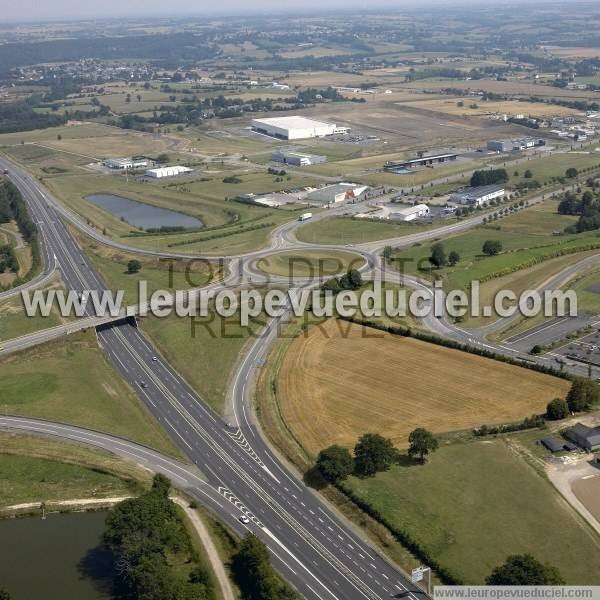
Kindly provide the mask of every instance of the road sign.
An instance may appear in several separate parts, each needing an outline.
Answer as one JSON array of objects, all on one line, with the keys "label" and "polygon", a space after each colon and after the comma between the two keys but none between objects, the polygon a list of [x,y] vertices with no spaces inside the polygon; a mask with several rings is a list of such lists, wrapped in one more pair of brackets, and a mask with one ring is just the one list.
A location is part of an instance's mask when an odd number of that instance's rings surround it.
[{"label": "road sign", "polygon": [[412,583],[417,583],[423,580],[424,576],[424,573],[426,569],[425,567],[418,567],[414,569],[413,568],[411,575],[411,579]]}]

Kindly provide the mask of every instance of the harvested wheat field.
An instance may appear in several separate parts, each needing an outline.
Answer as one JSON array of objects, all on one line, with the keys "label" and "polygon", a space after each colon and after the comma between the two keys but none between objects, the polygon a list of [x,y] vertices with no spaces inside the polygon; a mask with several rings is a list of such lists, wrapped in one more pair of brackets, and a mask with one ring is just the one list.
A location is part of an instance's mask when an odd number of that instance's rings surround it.
[{"label": "harvested wheat field", "polygon": [[309,452],[316,454],[323,448],[333,443],[351,447],[364,432],[375,432],[391,437],[398,447],[406,446],[408,434],[416,427],[424,427],[438,433],[475,427],[480,425],[515,421],[535,413],[543,413],[549,400],[565,396],[569,386],[567,381],[489,359],[408,338],[387,334],[330,318],[326,323],[292,342],[281,367],[278,386],[282,415],[288,426]]}]

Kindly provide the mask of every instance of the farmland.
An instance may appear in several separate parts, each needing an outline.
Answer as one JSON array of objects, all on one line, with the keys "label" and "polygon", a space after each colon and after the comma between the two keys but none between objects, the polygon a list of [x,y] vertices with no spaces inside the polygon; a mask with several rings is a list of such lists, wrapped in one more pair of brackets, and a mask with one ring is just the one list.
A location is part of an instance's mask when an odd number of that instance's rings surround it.
[{"label": "farmland", "polygon": [[[364,431],[367,422],[369,430],[389,436],[400,446],[406,445],[408,433],[416,427],[423,426],[435,432],[466,429],[486,423],[500,423],[518,420],[535,413],[543,412],[548,401],[567,392],[568,382],[506,364],[407,338],[398,337],[333,320],[310,332],[307,338],[294,341],[283,361],[278,383],[283,419],[311,455],[333,443],[351,446]],[[343,385],[348,376],[348,365],[352,365],[352,385]]]}]

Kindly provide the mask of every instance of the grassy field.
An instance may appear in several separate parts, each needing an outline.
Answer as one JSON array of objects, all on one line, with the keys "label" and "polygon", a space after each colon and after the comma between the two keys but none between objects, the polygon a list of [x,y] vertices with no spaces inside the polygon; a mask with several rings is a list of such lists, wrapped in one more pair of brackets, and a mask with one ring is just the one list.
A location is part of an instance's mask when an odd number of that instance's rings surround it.
[{"label": "grassy field", "polygon": [[[482,101],[478,99],[472,99],[461,97],[431,100],[427,99],[401,103],[404,105],[416,107],[421,109],[444,113],[455,116],[483,116],[496,113],[505,113],[509,115],[521,114],[541,118],[551,116],[576,115],[578,111],[564,107],[539,103],[512,101]],[[472,104],[476,108],[471,108]]]},{"label": "grassy field", "polygon": [[426,465],[397,466],[372,478],[361,480],[350,478],[347,486],[398,527],[406,530],[426,548],[440,563],[467,583],[481,584],[493,568],[503,562],[508,554],[530,552],[540,560],[556,565],[569,584],[598,584],[600,569],[600,540],[563,500],[549,482],[524,459],[513,445],[502,438],[443,446],[434,454]]},{"label": "grassy field", "polygon": [[530,170],[532,174],[532,178],[543,184],[547,182],[553,177],[560,177],[564,176],[567,169],[573,167],[579,170],[590,167],[595,167],[600,166],[600,155],[584,151],[583,153],[577,152],[567,152],[555,153],[550,156],[532,157],[526,161],[514,166],[504,164],[510,177],[509,185],[514,185],[520,182],[527,181],[523,176],[526,170]]},{"label": "grassy field", "polygon": [[350,269],[357,269],[364,265],[364,259],[358,255],[353,253],[340,251],[319,251],[308,250],[304,251],[294,251],[272,254],[260,259],[257,263],[257,267],[265,273],[274,275],[296,277],[310,277],[331,276],[348,271]]},{"label": "grassy field", "polygon": [[578,302],[578,311],[585,313],[596,314],[600,313],[600,270],[596,267],[582,274],[574,280],[566,288],[576,291]]},{"label": "grassy field", "polygon": [[278,382],[282,415],[287,425],[312,455],[333,442],[350,447],[366,429],[391,437],[399,446],[406,446],[409,432],[420,426],[439,432],[471,428],[486,423],[500,423],[518,420],[535,413],[543,412],[548,401],[567,392],[568,382],[506,364],[411,339],[394,336],[332,319],[303,338],[294,341],[283,361]]},{"label": "grassy field", "polygon": [[[222,268],[220,264],[205,261],[165,260],[148,256],[128,253],[92,242],[87,238],[72,230],[76,237],[95,267],[100,273],[110,289],[114,290],[124,290],[126,303],[134,304],[138,303],[139,281],[147,282],[148,296],[157,290],[180,290],[203,286],[222,277]],[[137,273],[127,273],[127,264],[133,258],[141,263],[141,270]]]},{"label": "grassy field", "polygon": [[[28,317],[25,313],[21,296],[19,295],[0,302],[0,341],[15,338],[38,330],[60,325],[68,320],[62,317],[59,311],[54,306],[48,318],[37,315],[34,317]],[[45,290],[54,289],[62,289],[62,284],[58,281],[44,288]]]},{"label": "grassy field", "polygon": [[[0,461],[2,465],[0,479],[0,496],[2,505],[36,501],[124,495],[133,494],[149,484],[152,476],[147,470],[131,462],[125,461],[103,450],[86,446],[28,434],[0,432]],[[46,472],[53,477],[45,478]]]},{"label": "grassy field", "polygon": [[5,357],[0,363],[0,377],[3,383],[3,391],[0,401],[0,412],[65,422],[122,436],[179,457],[179,452],[154,418],[141,403],[132,391],[114,371],[98,348],[94,332],[73,334],[66,339],[49,343]]},{"label": "grassy field", "polygon": [[139,484],[132,480],[126,481],[110,473],[97,468],[93,468],[34,457],[4,454],[0,454],[0,504],[6,506],[19,503],[86,498],[115,497],[134,494],[140,490]]},{"label": "grassy field", "polygon": [[427,230],[431,226],[411,223],[397,222],[385,222],[366,219],[358,219],[346,217],[333,217],[308,223],[297,229],[296,236],[300,241],[312,243],[336,244],[360,243],[412,234]]}]

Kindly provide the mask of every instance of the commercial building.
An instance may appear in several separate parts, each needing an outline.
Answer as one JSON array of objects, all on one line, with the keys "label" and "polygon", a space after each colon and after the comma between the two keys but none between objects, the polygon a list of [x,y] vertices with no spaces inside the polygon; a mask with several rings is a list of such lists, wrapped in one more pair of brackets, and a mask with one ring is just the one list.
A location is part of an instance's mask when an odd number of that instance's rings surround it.
[{"label": "commercial building", "polygon": [[600,448],[600,427],[590,427],[578,422],[572,427],[566,430],[564,435],[570,440],[579,446],[579,447],[589,451],[594,451]]},{"label": "commercial building", "polygon": [[251,127],[254,131],[276,138],[288,140],[315,138],[328,136],[340,133],[346,133],[350,130],[345,127],[340,127],[334,124],[314,120],[299,116],[282,117],[261,119],[253,119],[251,123]]},{"label": "commercial building", "polygon": [[308,193],[304,191],[300,191],[296,192],[274,192],[262,195],[257,195],[253,193],[248,193],[240,195],[237,199],[241,202],[271,208],[277,208],[284,205],[305,202],[304,198]]},{"label": "commercial building", "polygon": [[145,158],[141,157],[133,157],[131,158],[110,158],[103,161],[103,165],[111,169],[118,170],[124,170],[141,168],[145,168],[148,166],[148,162]]},{"label": "commercial building", "polygon": [[499,140],[491,140],[487,142],[487,149],[491,151],[503,153],[515,151],[524,150],[545,144],[544,140],[537,139],[529,137],[525,137],[525,138]]},{"label": "commercial building", "polygon": [[345,201],[358,199],[368,188],[367,186],[349,183],[341,183],[337,184],[331,185],[310,192],[303,201],[316,206],[328,206]]},{"label": "commercial building", "polygon": [[503,197],[505,193],[504,187],[495,185],[487,185],[489,186],[470,187],[453,194],[450,199],[451,201],[459,204],[477,206],[481,206],[497,198]]},{"label": "commercial building", "polygon": [[403,208],[401,209],[391,209],[389,218],[394,218],[406,222],[415,220],[421,218],[428,217],[430,213],[430,210],[428,206],[424,204],[416,204],[418,205]]},{"label": "commercial building", "polygon": [[273,161],[296,166],[306,166],[323,163],[327,161],[327,156],[306,154],[290,151],[278,151],[273,153],[271,159]]},{"label": "commercial building", "polygon": [[145,175],[153,178],[159,178],[172,177],[192,172],[192,169],[182,166],[171,166],[167,167],[163,167],[146,170]]},{"label": "commercial building", "polygon": [[456,160],[458,156],[456,153],[441,153],[443,154],[428,155],[430,156],[421,155],[416,158],[405,161],[388,161],[384,166],[384,171],[395,173],[403,173],[412,168],[424,166],[431,166],[437,163],[442,163]]}]

